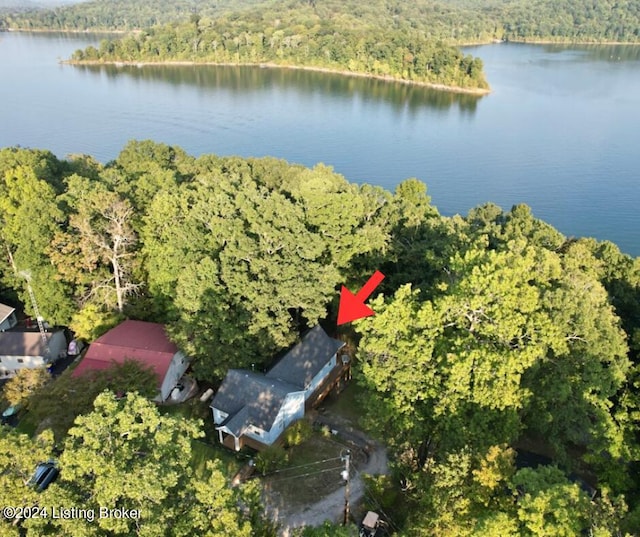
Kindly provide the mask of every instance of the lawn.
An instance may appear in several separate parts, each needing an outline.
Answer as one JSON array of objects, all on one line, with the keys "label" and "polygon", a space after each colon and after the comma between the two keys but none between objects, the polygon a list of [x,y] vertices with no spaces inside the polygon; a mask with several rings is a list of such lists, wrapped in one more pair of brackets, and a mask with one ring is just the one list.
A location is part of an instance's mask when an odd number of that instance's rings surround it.
[{"label": "lawn", "polygon": [[332,395],[326,399],[322,406],[325,409],[349,421],[353,427],[360,429],[366,432],[362,418],[366,411],[362,402],[364,393],[364,389],[352,380],[346,388],[338,395]]},{"label": "lawn", "polygon": [[284,505],[300,505],[313,502],[343,486],[341,474],[345,464],[339,459],[346,447],[332,438],[326,438],[319,433],[314,433],[307,441],[288,450],[288,462],[286,467],[267,476],[264,480],[266,491],[276,493]]},{"label": "lawn", "polygon": [[25,434],[31,437],[35,434],[36,430],[37,430],[38,424],[34,423],[30,420],[30,414],[26,413],[22,415],[19,422],[15,428],[16,431],[22,434]]},{"label": "lawn", "polygon": [[211,460],[220,460],[222,472],[230,479],[236,474],[245,462],[228,450],[219,445],[212,445],[200,440],[194,440],[192,443],[192,452],[191,456],[192,466],[197,477],[205,479],[207,475],[206,467],[206,463]]}]

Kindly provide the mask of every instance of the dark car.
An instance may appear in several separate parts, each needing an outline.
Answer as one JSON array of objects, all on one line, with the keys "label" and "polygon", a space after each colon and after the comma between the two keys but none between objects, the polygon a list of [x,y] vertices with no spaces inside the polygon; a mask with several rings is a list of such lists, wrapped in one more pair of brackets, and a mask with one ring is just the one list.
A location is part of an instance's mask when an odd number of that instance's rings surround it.
[{"label": "dark car", "polygon": [[38,464],[33,475],[27,484],[36,488],[38,492],[45,490],[58,476],[60,472],[53,461],[50,461]]},{"label": "dark car", "polygon": [[1,421],[2,425],[8,425],[14,427],[18,424],[19,418],[19,414],[21,409],[21,405],[17,405],[8,407],[1,415]]}]

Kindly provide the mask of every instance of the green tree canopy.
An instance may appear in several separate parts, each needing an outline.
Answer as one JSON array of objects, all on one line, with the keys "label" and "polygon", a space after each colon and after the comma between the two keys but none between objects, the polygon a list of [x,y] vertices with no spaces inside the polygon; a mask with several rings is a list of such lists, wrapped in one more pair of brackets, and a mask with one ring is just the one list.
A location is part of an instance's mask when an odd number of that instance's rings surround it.
[{"label": "green tree canopy", "polygon": [[[58,205],[57,193],[52,183],[37,176],[38,171],[45,173],[48,169],[48,159],[44,165],[41,161],[36,168],[20,164],[5,171],[0,184],[0,238],[4,252],[1,259],[9,261],[2,271],[6,284],[20,291],[20,297],[27,310],[33,314],[31,301],[27,291],[27,280],[29,280],[34,292],[39,309],[43,317],[52,324],[63,324],[69,321],[72,311],[72,305],[67,287],[58,280],[55,268],[51,265],[47,253],[54,236],[64,218],[64,214]],[[9,156],[16,156],[10,151]]]},{"label": "green tree canopy", "polygon": [[[120,399],[105,391],[95,399],[93,412],[77,418],[65,442],[64,451],[59,459],[60,477],[47,491],[49,500],[55,505],[81,506],[96,513],[96,519],[33,519],[24,524],[32,533],[55,531],[57,535],[109,535],[180,536],[195,533],[208,536],[250,537],[250,525],[243,521],[239,511],[237,494],[229,487],[215,460],[208,463],[205,479],[196,476],[191,466],[191,441],[202,435],[198,423],[161,415],[153,403],[132,392]],[[101,508],[136,510],[132,518],[113,516],[98,517]]]},{"label": "green tree canopy", "polygon": [[79,377],[73,377],[71,370],[65,371],[60,377],[44,386],[29,399],[29,419],[38,424],[41,429],[49,429],[53,431],[57,440],[62,441],[77,417],[90,412],[96,397],[105,390],[121,394],[132,391],[152,399],[157,393],[157,378],[153,370],[143,367],[135,360],[126,360],[120,364],[115,364],[104,370],[87,372]]}]

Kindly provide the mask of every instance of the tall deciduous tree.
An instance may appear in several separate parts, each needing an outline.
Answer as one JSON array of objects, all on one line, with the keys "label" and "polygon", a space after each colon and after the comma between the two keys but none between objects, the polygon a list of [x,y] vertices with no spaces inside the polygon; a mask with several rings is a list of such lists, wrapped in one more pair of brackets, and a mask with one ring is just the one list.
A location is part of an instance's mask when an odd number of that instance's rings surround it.
[{"label": "tall deciduous tree", "polygon": [[128,296],[135,292],[140,285],[135,279],[134,273],[137,236],[132,226],[134,212],[130,202],[106,187],[103,183],[76,175],[67,178],[67,190],[64,197],[70,213],[66,231],[57,234],[51,249],[52,256],[63,277],[75,285],[82,302],[93,301],[108,308],[115,308],[122,312]]},{"label": "tall deciduous tree", "polygon": [[292,343],[303,326],[314,324],[326,316],[337,285],[346,278],[350,258],[383,246],[387,237],[377,217],[389,197],[380,189],[356,189],[324,166],[312,171],[271,160],[246,162],[238,159],[215,159],[210,157],[198,160],[194,181],[181,183],[175,190],[159,193],[151,204],[144,231],[144,251],[150,291],[158,300],[168,303],[177,321],[172,328],[174,336],[196,360],[200,375],[222,377],[231,364],[235,367],[264,362],[275,352]]},{"label": "tall deciduous tree", "polygon": [[[33,533],[56,531],[58,535],[74,536],[103,534],[129,536],[169,537],[195,534],[213,537],[248,537],[252,534],[249,524],[243,521],[238,506],[239,497],[229,486],[215,461],[209,461],[205,478],[196,477],[191,466],[191,441],[202,435],[197,423],[161,415],[153,403],[133,392],[118,400],[108,391],[96,397],[93,412],[78,418],[65,443],[64,451],[59,459],[61,474],[57,482],[49,487],[49,501],[61,506],[81,506],[96,513],[96,519],[91,521],[84,518],[68,519],[33,519],[26,525]],[[140,510],[133,516],[97,516],[101,509]]]},{"label": "tall deciduous tree", "polygon": [[[362,362],[362,383],[375,393],[369,406],[374,421],[385,431],[409,471],[430,490],[429,497],[442,498],[442,505],[431,502],[430,513],[457,513],[464,519],[472,518],[474,461],[493,444],[514,442],[524,428],[544,439],[567,465],[571,462],[566,455],[569,444],[586,447],[585,460],[601,468],[616,486],[624,486],[614,467],[630,459],[622,426],[609,411],[630,370],[624,337],[601,284],[576,255],[555,253],[519,238],[496,250],[474,246],[448,260],[447,272],[429,301],[418,291],[404,286],[385,304],[381,296],[372,303],[377,315],[359,322],[356,329],[363,335],[358,353]],[[462,534],[455,515],[435,533]]]},{"label": "tall deciduous tree", "polygon": [[0,181],[0,240],[2,244],[2,259],[6,264],[3,270],[5,283],[20,291],[20,297],[27,310],[33,314],[32,302],[27,291],[27,279],[29,279],[40,311],[43,317],[52,324],[67,323],[72,311],[72,304],[69,298],[69,288],[59,280],[55,267],[50,263],[47,253],[48,248],[64,217],[63,213],[59,207],[55,188],[47,181],[38,177],[35,170],[31,166],[20,164],[6,170]]},{"label": "tall deciduous tree", "polygon": [[37,392],[41,388],[50,380],[51,376],[47,370],[43,368],[31,369],[19,369],[13,377],[4,385],[3,395],[11,405],[24,405],[29,400],[30,396]]}]

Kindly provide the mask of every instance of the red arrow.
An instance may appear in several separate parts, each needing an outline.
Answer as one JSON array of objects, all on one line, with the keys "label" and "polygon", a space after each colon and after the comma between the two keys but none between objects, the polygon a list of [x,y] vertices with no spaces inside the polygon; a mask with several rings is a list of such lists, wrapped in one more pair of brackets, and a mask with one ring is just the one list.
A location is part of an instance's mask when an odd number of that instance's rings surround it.
[{"label": "red arrow", "polygon": [[343,285],[341,290],[337,324],[340,325],[375,314],[375,312],[364,303],[369,297],[384,278],[385,277],[380,271],[376,271],[369,279],[356,295],[351,292]]}]

